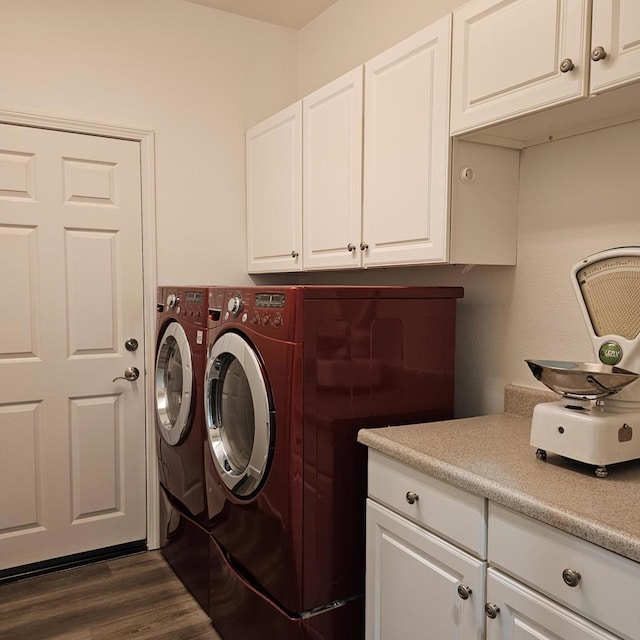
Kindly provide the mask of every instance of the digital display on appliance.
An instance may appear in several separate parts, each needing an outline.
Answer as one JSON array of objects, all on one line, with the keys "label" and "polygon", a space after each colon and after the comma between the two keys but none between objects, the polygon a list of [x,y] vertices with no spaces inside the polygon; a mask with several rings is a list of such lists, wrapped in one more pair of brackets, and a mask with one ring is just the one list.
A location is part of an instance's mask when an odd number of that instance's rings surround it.
[{"label": "digital display on appliance", "polygon": [[204,292],[188,291],[185,294],[185,302],[192,304],[200,304],[204,302]]},{"label": "digital display on appliance", "polygon": [[263,293],[259,294],[256,294],[255,301],[255,306],[258,307],[280,308],[284,307],[285,299],[285,295],[281,293]]}]

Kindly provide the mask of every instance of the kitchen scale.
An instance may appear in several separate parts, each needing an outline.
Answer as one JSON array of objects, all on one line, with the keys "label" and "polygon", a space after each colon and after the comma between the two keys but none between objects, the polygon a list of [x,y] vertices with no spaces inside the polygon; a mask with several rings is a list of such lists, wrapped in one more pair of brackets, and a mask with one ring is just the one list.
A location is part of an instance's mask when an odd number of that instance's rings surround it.
[{"label": "kitchen scale", "polygon": [[571,274],[573,287],[590,335],[597,363],[566,362],[547,360],[526,360],[534,376],[563,398],[557,402],[539,404],[534,408],[530,442],[537,450],[537,458],[544,460],[549,452],[595,466],[596,477],[607,477],[607,465],[640,458],[640,380],[640,319],[640,247],[621,247],[600,252],[584,259],[573,267]]}]

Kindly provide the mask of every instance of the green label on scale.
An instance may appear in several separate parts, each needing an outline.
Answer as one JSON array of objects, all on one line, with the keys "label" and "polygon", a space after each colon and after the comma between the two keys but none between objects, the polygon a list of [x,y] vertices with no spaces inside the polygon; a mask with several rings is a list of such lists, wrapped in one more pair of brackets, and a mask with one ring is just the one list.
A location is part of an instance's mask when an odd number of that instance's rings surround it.
[{"label": "green label on scale", "polygon": [[616,365],[621,361],[623,354],[622,349],[618,343],[610,341],[612,342],[606,342],[601,345],[599,351],[599,358],[602,363],[608,365]]}]

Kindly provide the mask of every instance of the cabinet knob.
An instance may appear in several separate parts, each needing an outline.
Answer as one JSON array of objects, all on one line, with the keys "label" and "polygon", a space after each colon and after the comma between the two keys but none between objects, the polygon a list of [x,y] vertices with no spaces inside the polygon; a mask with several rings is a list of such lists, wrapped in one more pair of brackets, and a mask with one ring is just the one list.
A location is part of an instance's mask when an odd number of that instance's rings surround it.
[{"label": "cabinet knob", "polygon": [[461,584],[457,588],[457,592],[459,596],[462,600],[468,600],[472,593],[472,589],[470,587]]},{"label": "cabinet knob", "polygon": [[595,62],[602,60],[606,58],[607,54],[606,50],[601,46],[597,46],[592,49],[591,55],[591,60]]},{"label": "cabinet knob", "polygon": [[347,246],[347,250],[350,252],[352,252],[356,250],[356,246],[352,243],[349,243]]},{"label": "cabinet knob", "polygon": [[406,500],[409,504],[413,504],[419,500],[419,496],[417,493],[410,491],[409,490],[406,494]]},{"label": "cabinet knob", "polygon": [[569,587],[577,587],[581,579],[581,574],[577,571],[568,568],[563,570],[562,574],[563,580]]},{"label": "cabinet knob", "polygon": [[295,259],[296,258],[300,255],[299,254],[297,251],[293,250],[291,252],[291,257]]},{"label": "cabinet knob", "polygon": [[369,246],[367,243],[363,242],[361,242],[359,246],[362,251],[368,250]]},{"label": "cabinet knob", "polygon": [[566,58],[561,61],[560,66],[560,70],[562,73],[566,73],[573,70],[575,66],[573,62],[570,58]]},{"label": "cabinet knob", "polygon": [[500,611],[500,609],[498,605],[491,603],[486,603],[485,606],[485,612],[488,618],[493,619],[495,619]]}]

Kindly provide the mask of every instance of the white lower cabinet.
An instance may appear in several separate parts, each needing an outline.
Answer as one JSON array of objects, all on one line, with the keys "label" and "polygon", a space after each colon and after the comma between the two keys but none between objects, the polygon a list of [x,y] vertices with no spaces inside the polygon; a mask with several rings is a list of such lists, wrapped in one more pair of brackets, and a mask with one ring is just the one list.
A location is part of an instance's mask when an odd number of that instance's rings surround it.
[{"label": "white lower cabinet", "polygon": [[419,639],[427,637],[443,640],[450,639],[475,639],[480,638],[484,624],[484,599],[485,563],[371,500],[367,500],[367,541],[366,634],[366,640]]},{"label": "white lower cabinet", "polygon": [[570,534],[441,481],[375,451],[369,449],[366,552],[366,640],[429,639],[446,640],[640,640],[640,564]]},{"label": "white lower cabinet", "polygon": [[611,634],[553,601],[528,588],[491,567],[487,574],[487,612],[488,617],[486,635],[486,640],[619,640],[617,636]]}]

